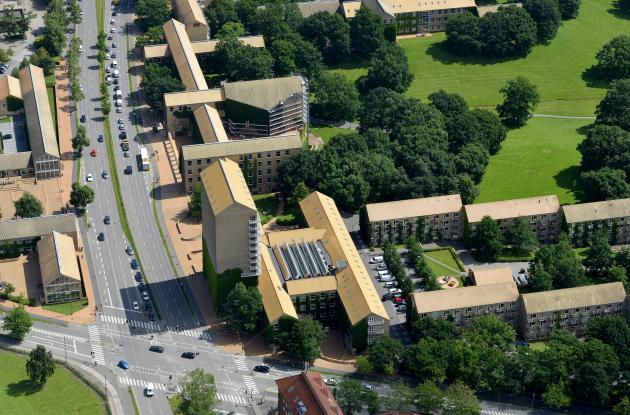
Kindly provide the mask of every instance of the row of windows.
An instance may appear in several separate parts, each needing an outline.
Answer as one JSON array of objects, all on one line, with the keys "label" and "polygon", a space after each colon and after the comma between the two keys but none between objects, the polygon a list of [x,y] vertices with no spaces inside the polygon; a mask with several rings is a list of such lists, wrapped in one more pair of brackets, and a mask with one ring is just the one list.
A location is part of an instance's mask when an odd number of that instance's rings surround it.
[{"label": "row of windows", "polygon": [[[267,152],[265,157],[269,158],[272,156],[272,152]],[[276,150],[275,155],[277,157],[281,156],[281,151],[277,151]],[[248,154],[247,157],[248,160],[252,160],[253,156],[253,154]],[[284,150],[284,154],[286,155],[290,155],[290,150]],[[239,158],[240,162],[244,160],[244,155],[240,155]],[[262,153],[258,153],[256,158],[261,158],[263,157]]]},{"label": "row of windows", "polygon": [[592,306],[588,306],[581,308],[569,309],[554,311],[547,313],[534,313],[528,316],[529,319],[542,318],[549,316],[555,316],[555,313],[561,312],[563,316],[571,315],[575,316],[581,311],[585,313],[589,313],[591,311],[599,311],[603,309],[608,310],[614,309],[615,310],[620,310],[623,304],[619,303],[614,303],[616,304],[611,304]]},{"label": "row of windows", "polygon": [[310,295],[291,296],[291,300],[294,302],[298,301],[301,302],[306,302],[307,298],[311,301],[316,301],[319,296],[320,301],[321,300],[325,300],[327,298],[331,299],[336,297],[336,292],[332,291],[329,292],[322,292],[318,294],[314,293],[308,294]]},{"label": "row of windows", "polygon": [[[299,307],[299,311],[302,312],[306,311],[307,305],[305,304],[300,304]],[[310,303],[309,305],[309,309],[312,310],[316,310],[317,308],[317,303]],[[328,308],[336,308],[336,302],[332,301],[332,302],[328,303]],[[319,302],[319,308],[322,309],[326,309],[327,307],[325,302],[321,302],[320,304]]]},{"label": "row of windows", "polygon": [[192,107],[188,105],[183,105],[185,106],[179,105],[181,106],[173,107],[169,107],[169,112],[171,112],[171,113],[175,111],[180,112],[189,111],[187,112],[192,111]]}]

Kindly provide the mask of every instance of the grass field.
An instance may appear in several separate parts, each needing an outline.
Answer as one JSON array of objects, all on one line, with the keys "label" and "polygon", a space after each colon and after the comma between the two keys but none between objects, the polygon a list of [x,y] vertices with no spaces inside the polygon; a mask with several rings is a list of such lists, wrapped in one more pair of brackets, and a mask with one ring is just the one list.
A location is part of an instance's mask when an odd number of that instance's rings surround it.
[{"label": "grass field", "polygon": [[42,308],[51,311],[67,315],[71,315],[87,306],[88,302],[87,298],[82,300],[59,304],[43,305]]},{"label": "grass field", "polygon": [[55,130],[56,131],[57,131],[57,127],[56,106],[54,86],[54,85],[51,87],[46,87],[50,105],[51,113]]},{"label": "grass field", "polygon": [[253,199],[260,216],[261,224],[266,224],[273,218],[276,213],[278,206],[278,199],[275,193],[269,193],[271,194],[255,195],[254,194]]},{"label": "grass field", "polygon": [[[523,74],[537,85],[542,101],[536,112],[540,113],[566,115],[592,115],[596,105],[605,93],[603,86],[589,86],[582,77],[583,71],[595,63],[595,55],[602,45],[617,35],[630,32],[630,16],[617,16],[611,0],[592,0],[581,4],[580,14],[577,19],[564,22],[557,35],[548,45],[537,45],[527,57],[503,62],[484,59],[462,59],[445,51],[440,44],[446,37],[442,32],[427,38],[406,39],[400,41],[408,57],[411,70],[415,77],[407,95],[425,100],[429,93],[442,89],[463,95],[471,106],[485,106],[494,107],[501,99],[498,91],[507,80]],[[338,70],[353,79],[365,72],[364,65],[355,65],[355,68]],[[351,67],[352,63],[345,63],[345,68]]]},{"label": "grass field", "polygon": [[25,368],[26,356],[16,354],[0,350],[0,365],[3,369],[3,373],[0,377],[0,413],[4,414],[37,415],[41,414],[58,415],[81,415],[106,414],[104,404],[98,395],[79,380],[70,372],[62,366],[57,366],[54,374],[41,389],[28,378]]},{"label": "grass field", "polygon": [[352,132],[352,130],[344,128],[335,127],[327,126],[314,126],[310,128],[311,133],[322,138],[325,145],[335,136],[341,134]]},{"label": "grass field", "polygon": [[[425,251],[424,256],[432,259],[427,259],[427,263],[429,267],[437,277],[444,276],[458,276],[459,272],[459,268],[458,265],[453,258],[449,250],[445,249],[442,249],[434,251],[426,252]],[[447,267],[441,265],[431,260],[433,259],[441,263],[446,265]]]},{"label": "grass field", "polygon": [[572,203],[580,199],[577,181],[579,173],[580,155],[575,146],[585,137],[577,131],[590,122],[583,120],[540,118],[532,118],[525,127],[510,132],[499,153],[492,157],[479,186],[480,194],[475,202],[483,202],[552,194],[557,194],[561,203]]}]

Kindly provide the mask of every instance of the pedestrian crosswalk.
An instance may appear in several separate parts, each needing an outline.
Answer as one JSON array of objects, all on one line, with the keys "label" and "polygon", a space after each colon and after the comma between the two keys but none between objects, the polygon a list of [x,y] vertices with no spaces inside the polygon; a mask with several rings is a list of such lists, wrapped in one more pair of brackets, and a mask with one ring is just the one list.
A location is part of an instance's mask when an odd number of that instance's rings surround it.
[{"label": "pedestrian crosswalk", "polygon": [[68,340],[75,340],[79,342],[84,343],[88,341],[86,338],[52,331],[43,329],[40,329],[36,327],[32,327],[30,330],[31,333],[38,333],[46,335],[60,337],[64,337]]},{"label": "pedestrian crosswalk", "polygon": [[100,315],[100,320],[109,323],[123,325],[128,325],[131,327],[155,331],[162,331],[163,329],[186,336],[211,342],[212,338],[210,334],[204,331],[191,329],[191,330],[180,329],[175,326],[166,326],[163,328],[160,324],[156,323],[129,319],[127,322],[127,319],[121,317],[108,315]]},{"label": "pedestrian crosswalk", "polygon": [[168,326],[166,326],[166,330],[176,333],[184,335],[190,337],[192,337],[210,342],[212,341],[211,335],[209,333],[199,330],[187,330],[179,329],[178,331],[176,327]]},{"label": "pedestrian crosswalk", "polygon": [[243,375],[243,379],[246,385],[247,390],[249,391],[251,395],[256,395],[258,394],[258,390],[255,382],[252,376],[247,375]]},{"label": "pedestrian crosswalk", "polygon": [[101,344],[99,330],[98,326],[94,325],[90,325],[88,328],[90,343],[92,348],[91,352],[93,353],[93,357],[95,362],[102,365],[105,365],[105,361],[103,351]]},{"label": "pedestrian crosswalk", "polygon": [[217,398],[222,401],[227,402],[235,403],[236,404],[247,405],[247,401],[244,397],[235,395],[225,394],[221,393],[217,393]]},{"label": "pedestrian crosswalk", "polygon": [[152,383],[155,390],[165,391],[169,388],[165,385],[160,383],[156,383],[137,379],[125,377],[118,377],[119,381],[123,384],[131,386],[136,386],[140,387],[145,388],[147,387],[149,383]]},{"label": "pedestrian crosswalk", "polygon": [[249,369],[246,363],[245,356],[241,355],[233,355],[233,359],[237,368],[240,370],[249,371]]},{"label": "pedestrian crosswalk", "polygon": [[516,415],[516,414],[508,412],[495,411],[491,410],[481,410],[480,413],[484,415]]}]

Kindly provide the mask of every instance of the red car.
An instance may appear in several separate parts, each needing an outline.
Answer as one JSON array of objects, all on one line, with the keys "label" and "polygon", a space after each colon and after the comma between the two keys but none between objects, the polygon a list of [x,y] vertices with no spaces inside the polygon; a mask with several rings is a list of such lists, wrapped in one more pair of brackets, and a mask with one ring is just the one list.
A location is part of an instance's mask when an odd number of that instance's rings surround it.
[{"label": "red car", "polygon": [[393,301],[396,303],[405,303],[405,299],[402,297],[395,297]]},{"label": "red car", "polygon": [[96,157],[97,153],[97,151],[94,147],[91,151],[91,153],[90,153],[92,157]]}]

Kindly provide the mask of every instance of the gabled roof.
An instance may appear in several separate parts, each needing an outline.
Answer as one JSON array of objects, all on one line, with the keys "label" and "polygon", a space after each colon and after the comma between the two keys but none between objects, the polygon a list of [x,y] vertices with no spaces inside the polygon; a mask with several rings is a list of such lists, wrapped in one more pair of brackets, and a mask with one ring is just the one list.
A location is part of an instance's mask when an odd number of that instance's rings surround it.
[{"label": "gabled roof", "polygon": [[524,313],[529,314],[578,308],[588,306],[612,304],[624,302],[626,295],[622,282],[609,283],[553,290],[541,292],[524,294],[522,296],[524,307]]},{"label": "gabled roof", "polygon": [[505,283],[514,282],[513,277],[512,270],[510,266],[495,266],[491,267],[477,268],[473,270],[474,279],[477,286],[494,284],[499,283]]},{"label": "gabled roof", "polygon": [[301,2],[296,3],[297,6],[303,18],[307,18],[314,14],[322,11],[332,13],[330,14],[336,13],[340,5],[339,0],[317,0],[313,1],[309,1]]},{"label": "gabled roof", "polygon": [[203,90],[208,88],[204,75],[200,67],[192,47],[190,40],[183,24],[174,19],[172,19],[163,24],[163,28],[168,45],[171,52],[181,80],[187,90]]},{"label": "gabled roof", "polygon": [[[148,45],[143,47],[145,59],[152,59],[166,57],[171,55],[171,52],[167,44],[159,44],[157,45]],[[191,42],[193,52],[196,54],[207,53],[211,53],[215,51],[219,40],[215,39],[208,40]],[[239,41],[244,44],[254,47],[261,48],[265,48],[264,38],[260,35],[251,36],[239,37]]]},{"label": "gabled roof", "polygon": [[274,266],[269,252],[266,246],[261,244],[260,249],[260,260],[261,270],[258,279],[258,289],[261,295],[265,312],[269,322],[273,323],[283,316],[298,318],[297,314],[289,295],[282,287],[281,279]]},{"label": "gabled roof", "polygon": [[464,206],[468,222],[473,223],[480,222],[484,216],[489,216],[495,220],[520,217],[524,217],[555,213],[559,212],[560,206],[556,195],[541,196],[528,198],[482,203],[467,205]]},{"label": "gabled roof", "polygon": [[331,257],[334,264],[345,263],[345,267],[339,269],[336,274],[339,295],[352,325],[356,325],[362,320],[371,315],[379,316],[386,320],[389,318],[380,298],[347,230],[333,199],[318,192],[313,192],[300,202],[300,207],[309,227],[327,229],[322,243]]},{"label": "gabled roof", "polygon": [[287,292],[290,296],[324,292],[337,290],[337,281],[334,276],[328,275],[330,276],[323,276],[291,280],[285,281]]},{"label": "gabled roof", "polygon": [[282,102],[293,95],[302,92],[303,81],[300,76],[292,76],[290,77],[276,78],[228,83],[223,85],[226,100],[230,100],[246,104],[259,109],[268,110],[278,106]]},{"label": "gabled roof", "polygon": [[52,233],[54,231],[65,234],[74,233],[78,232],[78,227],[75,214],[62,214],[60,215],[54,215],[31,218],[25,218],[6,220],[0,221],[0,242],[9,240],[24,239],[29,239]]},{"label": "gabled roof", "polygon": [[203,104],[193,111],[194,116],[201,135],[204,142],[205,143],[227,142],[228,138],[217,110],[213,107],[206,104]]},{"label": "gabled roof", "polygon": [[214,214],[216,216],[229,207],[239,204],[256,211],[256,208],[244,178],[242,172],[237,163],[229,159],[221,158],[214,162],[201,172],[201,180]]},{"label": "gabled roof", "polygon": [[284,150],[298,149],[302,147],[302,142],[300,134],[291,134],[285,135],[239,140],[229,140],[225,142],[208,143],[184,146],[181,147],[182,160],[190,160],[207,158],[224,157],[235,155]]},{"label": "gabled roof", "polygon": [[29,65],[20,70],[20,84],[23,98],[29,141],[34,161],[39,160],[47,155],[59,158],[60,154],[49,101],[43,71],[40,67]]},{"label": "gabled roof", "polygon": [[183,91],[164,94],[164,102],[166,107],[170,107],[182,105],[190,105],[211,103],[224,101],[223,91],[220,87],[215,89],[211,89],[192,91]]},{"label": "gabled roof", "polygon": [[568,224],[582,222],[603,220],[626,217],[630,217],[630,198],[620,199],[570,205],[566,205],[562,207],[566,221]]},{"label": "gabled roof", "polygon": [[435,215],[460,211],[463,205],[459,194],[449,195],[393,201],[391,202],[373,203],[365,205],[370,222],[405,218],[422,217],[422,216]]},{"label": "gabled roof", "polygon": [[385,4],[388,9],[395,14],[424,11],[422,12],[437,10],[460,8],[474,8],[476,5],[474,0],[379,0],[380,3]]},{"label": "gabled roof", "polygon": [[43,236],[41,240],[37,242],[37,248],[42,281],[46,285],[58,279],[60,275],[79,281],[81,280],[74,244],[72,237],[57,232],[53,232]]},{"label": "gabled roof", "polygon": [[516,301],[519,295],[516,283],[512,282],[458,288],[446,289],[434,291],[420,292],[415,292],[411,294],[413,303],[417,313],[421,314],[480,306],[496,304]]},{"label": "gabled roof", "polygon": [[12,96],[17,98],[22,99],[22,95],[20,85],[20,81],[16,78],[10,75],[3,75],[0,79],[0,100],[5,100],[8,96]]},{"label": "gabled roof", "polygon": [[275,381],[277,385],[278,391],[287,406],[288,411],[292,415],[307,415],[311,414],[324,415],[343,415],[343,414],[332,393],[318,372],[309,371],[300,374],[279,379]]},{"label": "gabled roof", "polygon": [[14,170],[27,169],[31,165],[32,159],[32,153],[29,151],[25,152],[11,153],[4,154],[0,154],[0,171],[9,171]]},{"label": "gabled roof", "polygon": [[207,26],[206,20],[202,10],[197,0],[174,0],[174,4],[178,19],[186,26],[190,25],[199,24]]},{"label": "gabled roof", "polygon": [[341,9],[343,16],[347,19],[355,18],[357,11],[361,8],[362,2],[357,0],[355,1],[345,1],[341,3]]}]

